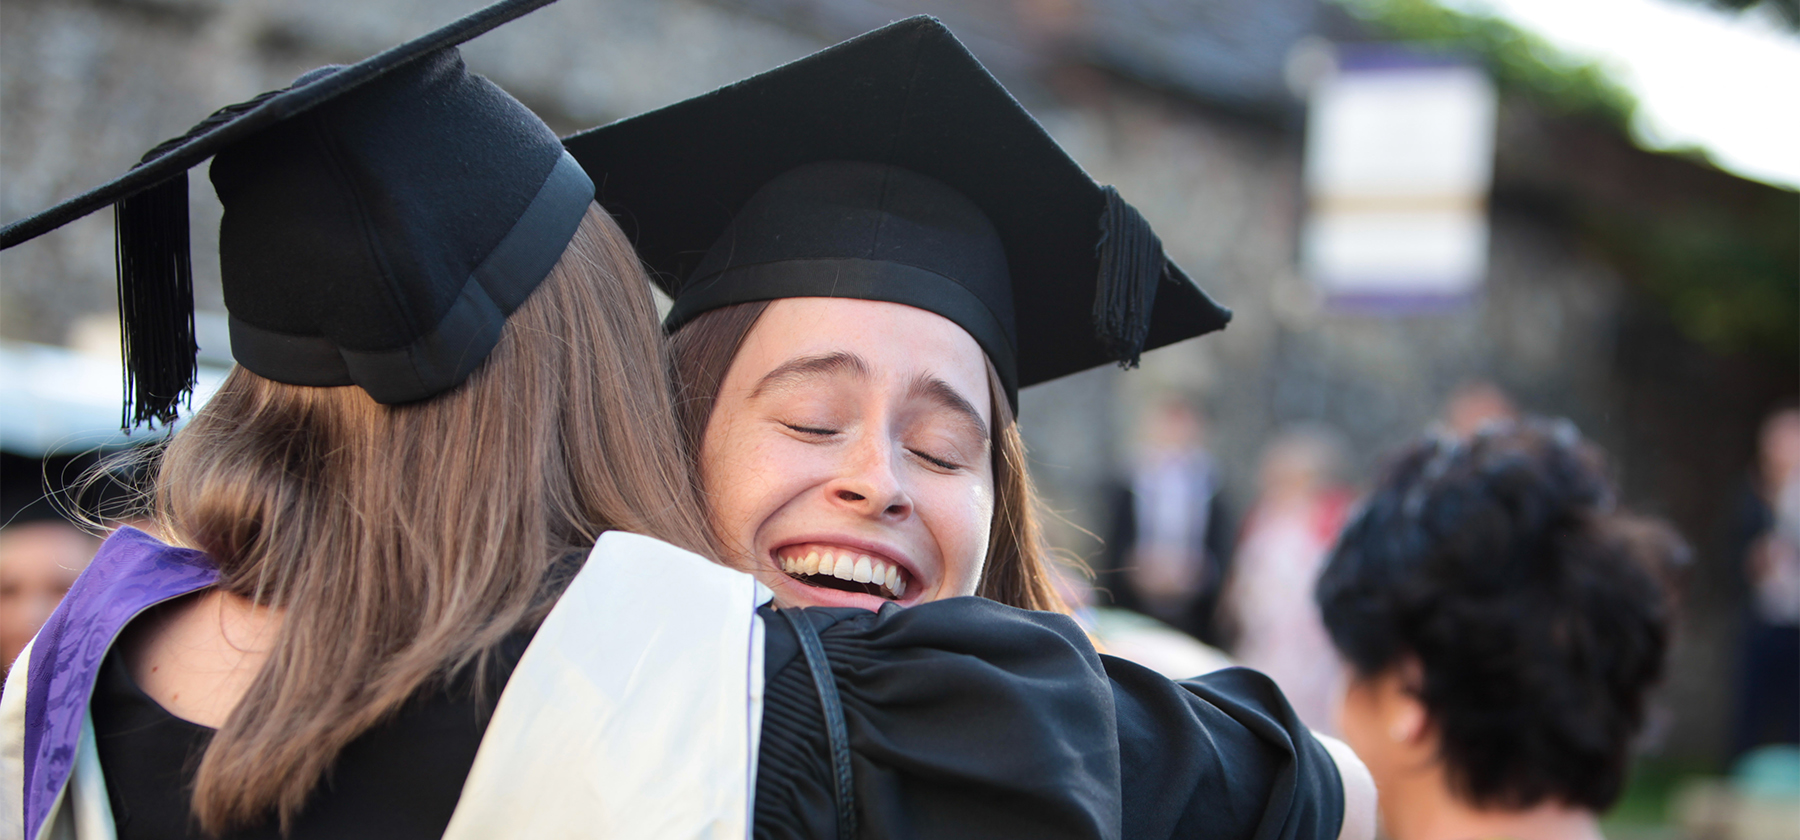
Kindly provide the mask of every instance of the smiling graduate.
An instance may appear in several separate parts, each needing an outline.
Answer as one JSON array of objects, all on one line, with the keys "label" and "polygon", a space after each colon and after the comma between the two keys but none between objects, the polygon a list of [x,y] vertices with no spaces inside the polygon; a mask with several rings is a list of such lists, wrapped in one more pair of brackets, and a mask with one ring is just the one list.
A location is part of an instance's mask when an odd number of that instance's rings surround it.
[{"label": "smiling graduate", "polygon": [[[1030,697],[1026,682],[978,679],[947,655],[893,662],[869,655],[908,638],[956,639],[957,655],[1001,662],[1022,655],[1018,621],[1062,608],[1052,588],[1016,418],[1018,389],[1112,362],[1133,367],[1143,351],[1218,330],[1231,318],[1167,257],[1150,225],[1115,190],[1095,183],[939,21],[910,18],[772,71],[670,107],[564,139],[600,187],[596,198],[621,221],[674,304],[668,318],[679,387],[677,405],[715,531],[731,561],[769,586],[788,621],[769,622],[770,720],[813,726],[793,699],[795,642],[786,626],[817,625],[848,715],[854,801],[886,831],[904,825],[980,835],[987,803],[1069,783],[1078,756],[1036,764],[1009,721],[973,696]],[[1120,766],[1120,836],[1366,837],[1372,830],[1373,791],[1361,766],[1343,745],[1313,737],[1263,675],[1241,669],[1177,684],[1128,662],[1100,655]],[[816,837],[847,793],[779,763],[758,772],[757,834]],[[1049,837],[1094,816],[1047,809],[988,834]],[[909,720],[884,705],[900,697],[965,699],[968,713]],[[1046,668],[1027,681],[1042,689],[1071,675]],[[1073,714],[1074,708],[1024,702],[1037,715]],[[1071,733],[1095,722],[1073,715],[1055,731]]]},{"label": "smiling graduate", "polygon": [[940,22],[920,16],[736,84],[651,113],[566,138],[565,145],[595,176],[599,201],[619,218],[674,303],[668,318],[682,391],[678,405],[722,541],[786,604],[877,606],[975,594],[1028,609],[1057,609],[1015,418],[1018,389],[1112,362],[1134,367],[1141,352],[1220,329],[1231,318],[1171,261],[1145,219],[1111,188],[1096,184]]}]

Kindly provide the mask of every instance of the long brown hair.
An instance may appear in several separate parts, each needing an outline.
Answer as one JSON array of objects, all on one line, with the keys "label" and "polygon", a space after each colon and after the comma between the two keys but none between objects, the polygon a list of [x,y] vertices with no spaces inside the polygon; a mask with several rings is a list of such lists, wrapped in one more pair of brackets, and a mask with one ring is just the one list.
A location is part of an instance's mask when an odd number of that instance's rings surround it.
[{"label": "long brown hair", "polygon": [[507,323],[502,339],[480,369],[456,389],[420,403],[383,407],[357,387],[322,388],[281,385],[239,368],[167,447],[153,495],[160,528],[171,540],[205,551],[220,567],[222,590],[286,612],[270,658],[203,754],[195,778],[193,809],[203,830],[215,834],[263,817],[273,809],[286,827],[347,743],[397,710],[414,692],[465,667],[483,668],[484,654],[508,634],[538,622],[550,606],[543,585],[555,559],[587,548],[607,529],[633,530],[705,553],[709,538],[676,437],[652,300],[635,253],[607,214],[592,205],[556,268]]},{"label": "long brown hair", "polygon": [[[1055,590],[1039,519],[1039,503],[1028,473],[1025,446],[1002,383],[991,361],[987,363],[992,419],[992,463],[995,485],[995,504],[988,553],[977,595],[1024,609],[1066,611],[1066,606]],[[698,477],[701,446],[720,388],[741,345],[770,303],[763,301],[726,306],[700,314],[672,336],[670,352],[677,391],[676,413],[697,485],[710,494]]]}]

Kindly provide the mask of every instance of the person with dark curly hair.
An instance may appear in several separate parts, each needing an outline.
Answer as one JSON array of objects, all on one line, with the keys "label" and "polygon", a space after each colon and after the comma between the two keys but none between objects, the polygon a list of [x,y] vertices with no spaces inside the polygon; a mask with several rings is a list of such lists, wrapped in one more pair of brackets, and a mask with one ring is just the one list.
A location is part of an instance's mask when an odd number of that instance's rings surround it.
[{"label": "person with dark curly hair", "polygon": [[1631,743],[1645,720],[1646,695],[1662,674],[1671,633],[1672,601],[1665,573],[1685,558],[1686,546],[1667,525],[1619,510],[1599,452],[1566,421],[1529,420],[1492,426],[1467,441],[1427,441],[1410,446],[1395,459],[1365,505],[1346,528],[1316,587],[1325,627],[1351,672],[1339,719],[1342,735],[1367,764],[1376,781],[1386,836],[1398,840],[1459,840],[1500,837],[1558,840],[1599,837],[1598,818],[1622,794]]}]

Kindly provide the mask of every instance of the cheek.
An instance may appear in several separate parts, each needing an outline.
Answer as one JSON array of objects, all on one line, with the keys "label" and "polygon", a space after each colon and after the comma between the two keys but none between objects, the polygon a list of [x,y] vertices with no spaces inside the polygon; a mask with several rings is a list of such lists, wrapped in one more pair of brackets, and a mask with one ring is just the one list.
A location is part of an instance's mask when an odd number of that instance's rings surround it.
[{"label": "cheek", "polygon": [[703,440],[700,461],[700,476],[708,506],[708,514],[719,536],[735,549],[746,548],[750,529],[765,495],[763,479],[768,473],[762,466],[754,448],[746,446],[740,430],[729,426],[722,428],[715,422]]},{"label": "cheek", "polygon": [[947,490],[933,499],[935,514],[931,529],[937,538],[939,550],[945,565],[944,597],[974,595],[979,584],[991,542],[994,504],[994,489],[991,479]]},{"label": "cheek", "polygon": [[35,632],[38,618],[31,594],[29,590],[15,589],[0,597],[0,629],[9,637],[26,637]]},{"label": "cheek", "polygon": [[784,436],[765,429],[739,424],[709,430],[702,447],[701,476],[713,527],[732,550],[753,553],[757,531],[776,513],[801,496],[814,481],[808,477],[820,471],[821,454],[816,447],[806,447]]}]

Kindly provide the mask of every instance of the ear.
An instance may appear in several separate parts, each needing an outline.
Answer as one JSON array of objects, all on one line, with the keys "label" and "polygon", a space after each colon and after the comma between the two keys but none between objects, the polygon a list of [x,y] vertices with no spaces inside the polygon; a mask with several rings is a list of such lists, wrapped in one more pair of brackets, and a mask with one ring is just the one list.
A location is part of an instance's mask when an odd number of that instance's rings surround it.
[{"label": "ear", "polygon": [[1388,672],[1383,686],[1385,714],[1389,737],[1398,744],[1417,746],[1424,744],[1430,734],[1429,714],[1422,698],[1424,680],[1422,666],[1416,657],[1406,656]]}]

